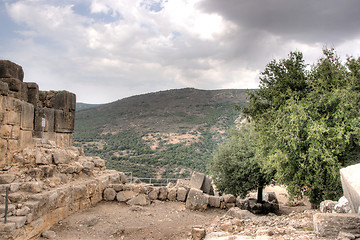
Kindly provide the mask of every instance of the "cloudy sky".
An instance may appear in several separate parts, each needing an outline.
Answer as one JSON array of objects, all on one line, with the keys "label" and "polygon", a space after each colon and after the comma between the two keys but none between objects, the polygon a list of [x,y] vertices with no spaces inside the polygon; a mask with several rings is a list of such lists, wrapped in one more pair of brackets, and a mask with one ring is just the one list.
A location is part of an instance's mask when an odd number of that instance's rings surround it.
[{"label": "cloudy sky", "polygon": [[297,50],[302,51],[308,63],[312,63],[319,58],[323,47],[334,47],[343,60],[348,55],[360,57],[360,0],[72,0],[0,0],[0,59],[7,59],[15,62],[22,66],[25,72],[25,82],[37,82],[42,90],[66,90],[77,93],[77,101],[91,103],[105,103],[133,95],[168,89],[190,87],[202,89],[257,88],[259,74],[270,60],[286,57],[289,52]]}]

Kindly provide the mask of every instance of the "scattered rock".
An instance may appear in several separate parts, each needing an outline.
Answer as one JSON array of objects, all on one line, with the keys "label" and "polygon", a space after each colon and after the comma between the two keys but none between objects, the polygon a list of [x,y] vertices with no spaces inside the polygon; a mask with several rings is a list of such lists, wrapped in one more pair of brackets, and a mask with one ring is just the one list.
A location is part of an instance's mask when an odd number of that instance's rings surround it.
[{"label": "scattered rock", "polygon": [[105,201],[113,201],[115,199],[116,195],[116,191],[112,188],[107,188],[104,190],[103,197]]},{"label": "scattered rock", "polygon": [[49,230],[44,232],[41,234],[42,237],[48,239],[52,239],[56,238],[56,233],[53,231]]},{"label": "scattered rock", "polygon": [[194,227],[192,227],[191,235],[193,240],[200,240],[204,239],[204,238],[206,234],[206,232],[205,228],[196,226]]}]

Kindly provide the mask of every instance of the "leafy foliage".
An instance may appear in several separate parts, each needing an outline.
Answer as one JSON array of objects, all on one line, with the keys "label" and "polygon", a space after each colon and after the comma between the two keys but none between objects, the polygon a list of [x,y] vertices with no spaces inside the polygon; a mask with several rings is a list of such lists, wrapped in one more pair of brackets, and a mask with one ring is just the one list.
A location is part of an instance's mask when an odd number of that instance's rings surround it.
[{"label": "leafy foliage", "polygon": [[217,187],[220,192],[230,193],[236,196],[240,195],[240,196],[244,197],[251,191],[259,188],[261,189],[271,181],[271,175],[263,171],[255,157],[255,145],[254,132],[250,124],[243,124],[239,130],[235,129],[231,130],[231,138],[226,142],[220,146],[211,163],[211,170],[214,177],[214,181]]},{"label": "leafy foliage", "polygon": [[360,80],[359,76],[360,60],[350,57],[344,66],[333,50],[324,50],[324,55],[308,72],[301,53],[290,53],[289,58],[278,62],[272,61],[262,74],[260,91],[251,93],[249,105],[243,109],[255,124],[259,138],[256,150],[256,156],[262,163],[263,167],[269,171],[276,171],[276,179],[281,183],[286,184],[292,196],[300,197],[304,194],[309,196],[311,202],[315,205],[326,199],[336,199],[342,194],[339,173],[340,168],[359,161],[359,153],[360,125]]}]

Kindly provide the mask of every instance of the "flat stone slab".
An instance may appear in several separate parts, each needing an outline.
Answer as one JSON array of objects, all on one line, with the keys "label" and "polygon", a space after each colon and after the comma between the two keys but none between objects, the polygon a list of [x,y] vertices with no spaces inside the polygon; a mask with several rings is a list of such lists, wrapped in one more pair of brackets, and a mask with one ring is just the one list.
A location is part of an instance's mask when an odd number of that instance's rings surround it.
[{"label": "flat stone slab", "polygon": [[356,214],[333,213],[318,213],[313,216],[314,229],[317,235],[321,237],[337,237],[340,232],[345,232],[349,233],[360,234],[360,215]]},{"label": "flat stone slab", "polygon": [[350,207],[353,213],[359,213],[360,203],[360,164],[355,164],[357,165],[352,165],[347,167],[340,170],[341,180],[344,193],[344,195],[349,202],[350,203]]}]

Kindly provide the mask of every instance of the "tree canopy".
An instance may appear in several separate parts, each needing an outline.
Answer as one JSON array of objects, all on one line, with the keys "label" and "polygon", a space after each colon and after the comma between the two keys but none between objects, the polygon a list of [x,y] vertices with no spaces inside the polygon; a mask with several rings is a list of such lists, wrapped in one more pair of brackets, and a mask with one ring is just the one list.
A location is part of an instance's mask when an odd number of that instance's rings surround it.
[{"label": "tree canopy", "polygon": [[345,63],[341,62],[332,48],[323,50],[324,56],[311,66],[306,65],[301,52],[291,52],[287,58],[277,61],[273,60],[266,67],[260,78],[260,90],[249,92],[250,98],[249,105],[243,109],[244,112],[255,126],[256,136],[255,158],[261,162],[262,168],[269,172],[276,172],[275,177],[279,183],[287,185],[291,195],[299,197],[305,195],[309,197],[312,204],[317,205],[324,199],[337,199],[342,193],[339,172],[340,168],[359,161],[360,145],[360,58],[349,57]]},{"label": "tree canopy", "polygon": [[[210,166],[215,184],[220,192],[225,193],[230,193],[236,196],[240,195],[240,196],[245,197],[249,191],[259,189],[261,193],[263,187],[268,184],[271,179],[268,174],[263,172],[258,162],[255,158],[255,146],[254,131],[250,124],[245,124],[239,129],[233,129],[231,132],[231,138],[226,142],[220,146],[212,161]],[[262,201],[260,194],[259,196],[258,202]]]}]

